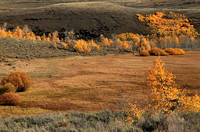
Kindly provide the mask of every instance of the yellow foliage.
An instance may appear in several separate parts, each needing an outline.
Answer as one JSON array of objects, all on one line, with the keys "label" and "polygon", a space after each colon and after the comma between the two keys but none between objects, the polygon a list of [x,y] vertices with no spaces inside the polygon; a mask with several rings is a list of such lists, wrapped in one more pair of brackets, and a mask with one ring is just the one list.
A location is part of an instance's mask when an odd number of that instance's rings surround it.
[{"label": "yellow foliage", "polygon": [[[150,28],[153,35],[159,36],[157,37],[151,37],[155,39],[160,39],[162,43],[163,42],[166,43],[170,41],[175,44],[178,45],[180,44],[180,36],[184,35],[187,37],[191,37],[191,41],[195,41],[195,37],[196,37],[200,34],[195,30],[194,26],[189,23],[189,21],[184,15],[180,14],[176,14],[171,12],[167,14],[165,14],[161,12],[157,12],[154,14],[152,14],[144,16],[137,14],[139,20],[143,22],[144,20]],[[166,36],[170,36],[171,37],[166,37]],[[164,16],[166,17],[163,17]]]},{"label": "yellow foliage", "polygon": [[132,51],[132,47],[135,47],[135,50],[140,50],[143,46],[146,50],[150,50],[151,48],[150,44],[149,39],[146,39],[148,38],[141,35],[130,33],[124,33],[122,34],[117,35],[117,38],[120,39],[120,40],[122,44],[118,44],[120,45],[124,45],[122,47],[122,49],[128,51]]},{"label": "yellow foliage", "polygon": [[4,30],[0,30],[0,36],[3,37],[7,37],[7,35],[5,31]]},{"label": "yellow foliage", "polygon": [[151,48],[153,49],[149,50],[150,55],[161,56],[165,56],[170,55],[163,50],[159,48],[155,47],[156,48]]},{"label": "yellow foliage", "polygon": [[155,58],[154,64],[152,68],[149,68],[149,72],[147,73],[147,77],[146,82],[149,87],[151,92],[150,95],[150,100],[149,105],[142,109],[135,104],[137,103],[129,103],[125,110],[123,107],[123,110],[126,116],[125,120],[132,123],[137,121],[138,119],[142,118],[142,114],[145,112],[150,112],[148,111],[155,112],[155,113],[160,112],[166,114],[172,114],[174,110],[175,111],[182,110],[180,111],[188,112],[192,111],[199,112],[200,110],[200,96],[196,94],[193,96],[186,96],[186,90],[180,90],[177,85],[176,86],[175,79],[176,77],[170,72],[165,69],[164,65],[165,65],[163,61],[159,58]]},{"label": "yellow foliage", "polygon": [[19,26],[18,26],[12,31],[9,30],[9,31],[4,30],[7,28],[1,29],[0,30],[0,37],[4,37],[15,38],[23,39],[38,40],[47,41],[51,42],[56,43],[60,42],[59,38],[57,37],[58,33],[59,32],[55,31],[52,36],[50,33],[48,37],[47,38],[45,34],[44,33],[42,37],[38,36],[37,36],[26,26],[22,29],[21,30]]},{"label": "yellow foliage", "polygon": [[149,52],[146,50],[142,50],[139,55],[142,56],[150,56]]},{"label": "yellow foliage", "polygon": [[126,114],[125,121],[132,123],[137,121],[137,120],[141,119],[142,115],[145,111],[144,109],[139,109],[137,105],[135,104],[129,103],[127,107],[125,108],[127,109],[123,109],[124,113]]},{"label": "yellow foliage", "polygon": [[[46,41],[50,42],[50,38],[48,36],[45,41]],[[53,42],[54,42],[54,41],[53,40]]]},{"label": "yellow foliage", "polygon": [[86,41],[85,41],[81,39],[81,40],[74,41],[75,45],[75,50],[79,52],[90,52],[91,50],[91,49]]},{"label": "yellow foliage", "polygon": [[175,110],[181,110],[186,112],[191,111],[199,111],[200,109],[200,99],[198,95],[191,97],[186,96],[186,95],[185,91],[181,91],[177,86],[175,82],[175,78],[176,78],[173,74],[167,71],[164,67],[164,62],[160,59],[159,58],[155,60],[153,68],[151,68],[150,67],[149,72],[147,75],[147,84],[150,86],[151,90],[151,102],[149,106],[150,108],[151,109],[162,112],[166,113],[170,113],[174,111]]},{"label": "yellow foliage", "polygon": [[41,41],[42,40],[40,36],[37,36],[37,40]]},{"label": "yellow foliage", "polygon": [[171,55],[184,55],[185,53],[185,51],[181,49],[175,48],[176,49],[170,48],[166,48],[165,51],[166,52],[170,54]]},{"label": "yellow foliage", "polygon": [[151,48],[150,43],[149,45],[149,40],[148,42],[146,38],[142,38],[140,44],[141,42],[141,47],[144,46],[146,50],[150,50]]},{"label": "yellow foliage", "polygon": [[67,44],[63,42],[61,44],[62,47],[67,48]]}]

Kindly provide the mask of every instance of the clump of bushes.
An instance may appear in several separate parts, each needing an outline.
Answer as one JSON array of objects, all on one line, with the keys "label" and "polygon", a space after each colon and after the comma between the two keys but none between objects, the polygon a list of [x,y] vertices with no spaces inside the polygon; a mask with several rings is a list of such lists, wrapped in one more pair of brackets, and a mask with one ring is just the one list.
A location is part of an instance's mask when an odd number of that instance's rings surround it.
[{"label": "clump of bushes", "polygon": [[21,103],[21,99],[19,95],[15,94],[16,92],[20,92],[24,91],[30,87],[31,85],[31,79],[29,75],[27,73],[19,71],[14,71],[16,72],[13,72],[9,75],[3,78],[1,82],[0,83],[0,105],[19,105]]},{"label": "clump of bushes", "polygon": [[4,93],[4,94],[0,96],[0,104],[5,105],[14,105],[15,106],[20,104],[21,103],[21,99],[20,96],[14,93]]},{"label": "clump of bushes", "polygon": [[17,93],[18,92],[21,92],[27,90],[31,85],[31,79],[29,75],[27,73],[19,71],[14,71],[16,72],[13,72],[9,75],[2,79],[4,80],[1,81],[1,85],[5,85],[5,84],[9,83],[13,84],[16,88]]},{"label": "clump of bushes", "polygon": [[177,48],[172,49],[174,48],[166,48],[165,51],[166,52],[170,54],[171,55],[184,55],[185,53],[185,51],[181,49]]},{"label": "clump of bushes", "polygon": [[155,48],[150,49],[152,50],[142,50],[139,55],[142,56],[150,56],[151,55],[160,56],[175,55],[184,55],[185,53],[185,51],[181,49],[177,48],[167,48],[164,50],[163,50],[159,48],[155,47]]},{"label": "clump of bushes", "polygon": [[150,56],[149,52],[146,50],[142,50],[139,55],[142,56]]},{"label": "clump of bushes", "polygon": [[163,50],[159,48],[155,47],[156,48],[151,48],[153,49],[149,50],[150,55],[161,56],[166,56],[170,54],[168,53],[167,53]]},{"label": "clump of bushes", "polygon": [[7,83],[1,87],[0,88],[0,94],[9,93],[9,92],[14,93],[16,92],[16,87],[11,83]]}]

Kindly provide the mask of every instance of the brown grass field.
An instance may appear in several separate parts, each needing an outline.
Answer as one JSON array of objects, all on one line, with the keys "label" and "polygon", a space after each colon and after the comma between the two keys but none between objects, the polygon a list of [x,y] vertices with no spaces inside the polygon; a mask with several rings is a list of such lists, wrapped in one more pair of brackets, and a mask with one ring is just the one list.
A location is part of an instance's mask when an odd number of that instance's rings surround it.
[{"label": "brown grass field", "polygon": [[[147,86],[145,86],[145,75],[148,71],[148,68],[152,66],[155,57],[141,57],[130,54],[123,55],[117,55],[97,56],[85,57],[81,56],[71,57],[26,60],[14,59],[7,59],[14,65],[10,66],[6,65],[6,62],[0,62],[0,68],[1,78],[12,71],[14,66],[16,70],[22,70],[30,74],[33,82],[31,88],[27,91],[18,94],[22,97],[22,104],[19,106],[0,106],[0,116],[34,114],[50,112],[67,111],[94,112],[106,109],[115,110],[121,110],[119,103],[125,100],[132,100],[144,104],[148,99],[149,91]],[[200,51],[187,51],[185,56],[171,56],[161,57],[167,65],[165,66],[177,76],[176,81],[180,88],[185,88],[193,93],[200,93],[199,86],[200,88]]]}]

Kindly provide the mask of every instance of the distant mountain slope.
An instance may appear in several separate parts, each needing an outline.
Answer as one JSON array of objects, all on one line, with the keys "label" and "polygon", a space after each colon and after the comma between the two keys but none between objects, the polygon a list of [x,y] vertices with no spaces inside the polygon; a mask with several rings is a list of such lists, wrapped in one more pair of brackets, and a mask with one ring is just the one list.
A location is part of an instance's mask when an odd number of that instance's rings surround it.
[{"label": "distant mountain slope", "polygon": [[44,0],[37,0],[29,1],[24,0],[22,1],[18,0],[14,1],[8,0],[2,0],[0,3],[0,25],[7,21],[9,28],[13,28],[17,26],[17,25],[22,26],[26,24],[30,26],[33,31],[39,35],[45,33],[52,32],[56,30],[62,32],[62,31],[74,29],[76,33],[79,33],[82,38],[90,39],[99,37],[100,34],[104,34],[106,37],[110,37],[112,33],[121,34],[119,33],[130,32],[137,33],[146,35],[150,33],[149,32],[144,23],[139,22],[136,15],[137,13],[146,14],[155,13],[153,12],[159,11],[183,13],[188,17],[193,19],[192,24],[195,24],[195,26],[199,31],[200,23],[200,15],[199,0],[195,0],[191,1],[187,0],[182,1],[180,0],[176,1],[162,0],[116,0],[105,0],[101,1],[93,0],[49,0],[48,2]]}]

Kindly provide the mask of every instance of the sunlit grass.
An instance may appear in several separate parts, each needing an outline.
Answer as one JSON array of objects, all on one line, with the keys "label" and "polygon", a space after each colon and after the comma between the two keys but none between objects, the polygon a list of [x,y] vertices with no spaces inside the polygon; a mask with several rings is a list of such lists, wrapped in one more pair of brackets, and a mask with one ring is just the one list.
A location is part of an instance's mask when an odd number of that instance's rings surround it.
[{"label": "sunlit grass", "polygon": [[0,114],[1,112],[0,117],[16,116],[21,115],[29,115],[38,114],[52,112],[52,111],[39,108],[23,108],[19,106],[0,106]]}]

